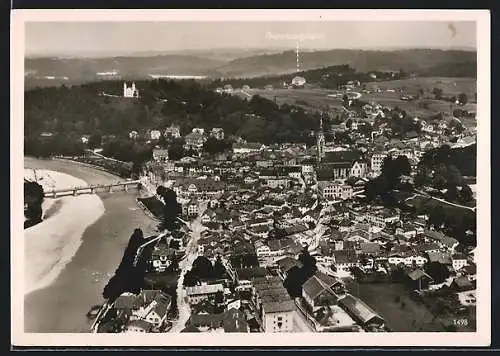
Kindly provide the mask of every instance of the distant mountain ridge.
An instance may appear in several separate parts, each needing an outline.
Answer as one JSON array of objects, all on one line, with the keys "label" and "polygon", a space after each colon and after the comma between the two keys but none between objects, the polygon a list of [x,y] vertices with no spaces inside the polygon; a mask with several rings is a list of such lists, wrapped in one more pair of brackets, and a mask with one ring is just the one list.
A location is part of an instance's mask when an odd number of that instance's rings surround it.
[{"label": "distant mountain ridge", "polygon": [[[301,70],[306,70],[330,66],[348,64],[357,71],[384,70],[397,70],[401,68],[407,71],[418,71],[437,66],[452,63],[477,62],[476,52],[451,50],[417,49],[409,49],[407,50],[388,51],[362,50],[340,50],[305,52],[300,55]],[[296,66],[296,51],[287,51],[281,53],[248,57],[236,59],[217,69],[219,74],[230,77],[248,76],[250,77],[267,75],[282,74],[295,70]]]},{"label": "distant mountain ridge", "polygon": [[[95,58],[25,57],[25,72],[27,82],[47,76],[67,77],[69,83],[75,84],[102,79],[95,73],[117,71],[122,78],[133,78],[140,79],[147,78],[149,74],[194,75],[203,75],[213,78],[253,77],[285,74],[296,71],[296,54],[294,50],[282,51],[277,53],[264,49],[234,50],[229,49],[209,51],[185,51],[185,53],[160,54],[147,56],[122,56]],[[398,70],[413,71],[422,73],[433,68],[444,68],[460,65],[462,69],[469,72],[476,67],[477,59],[476,52],[459,50],[416,49],[394,50],[366,50],[337,49],[325,51],[303,51],[300,56],[301,71],[346,64],[358,71],[385,70]]]}]

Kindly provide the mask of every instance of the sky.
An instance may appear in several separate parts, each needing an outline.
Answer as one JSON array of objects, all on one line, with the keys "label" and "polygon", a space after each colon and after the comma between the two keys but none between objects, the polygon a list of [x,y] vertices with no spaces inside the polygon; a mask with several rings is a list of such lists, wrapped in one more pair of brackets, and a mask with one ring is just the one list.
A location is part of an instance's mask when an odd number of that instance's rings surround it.
[{"label": "sky", "polygon": [[218,48],[280,48],[295,48],[297,44],[303,49],[329,49],[346,48],[369,49],[398,48],[476,48],[476,26],[474,22],[385,22],[374,22],[333,21],[329,22],[26,22],[25,37],[26,55],[77,55],[91,52],[97,54],[130,54],[146,51],[176,51]]}]

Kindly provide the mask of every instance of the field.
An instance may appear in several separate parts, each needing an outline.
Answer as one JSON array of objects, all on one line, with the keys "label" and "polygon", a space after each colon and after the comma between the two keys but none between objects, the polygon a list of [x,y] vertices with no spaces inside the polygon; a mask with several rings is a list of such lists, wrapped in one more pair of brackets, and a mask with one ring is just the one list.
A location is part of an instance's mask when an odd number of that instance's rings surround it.
[{"label": "field", "polygon": [[[347,280],[346,285],[351,294],[358,297],[384,318],[386,325],[391,331],[398,332],[424,331],[431,332],[445,331],[446,326],[453,324],[453,317],[444,319],[435,317],[423,303],[412,299],[406,287],[400,284],[389,284],[385,283],[373,284],[368,284],[358,283],[352,280]],[[457,331],[471,331],[470,329],[475,327],[475,319],[474,315],[469,315],[470,325],[466,328],[461,328]]]},{"label": "field", "polygon": [[[443,100],[434,100],[432,93],[433,88],[441,88],[445,97],[457,96],[462,92],[466,93],[469,100],[473,102],[476,89],[476,80],[472,78],[444,78],[432,77],[380,82],[366,83],[367,90],[373,90],[377,87],[384,90],[393,88],[394,92],[380,92],[362,93],[361,101],[372,101],[392,107],[398,107],[403,109],[413,116],[424,117],[441,112],[448,113],[459,108],[465,110],[476,111],[476,104],[471,102],[464,106],[460,106]],[[260,95],[281,105],[285,103],[300,106],[306,110],[317,111],[325,109],[341,112],[342,106],[341,97],[335,98],[327,95],[340,93],[339,91],[313,87],[299,89],[276,88],[272,90],[252,89],[245,94],[237,91],[235,94],[248,99],[253,95]],[[409,101],[400,100],[401,95],[399,90],[404,87],[408,94],[417,94],[420,88],[424,90],[424,99]],[[462,120],[466,126],[476,126],[475,119]]]},{"label": "field", "polygon": [[474,101],[474,95],[476,91],[476,78],[456,78],[434,77],[424,77],[418,78],[380,82],[366,83],[367,90],[372,90],[376,88],[384,89],[395,89],[396,91],[404,87],[410,95],[418,93],[420,89],[423,89],[426,95],[432,92],[433,88],[438,88],[443,90],[443,96],[457,96],[461,93],[465,93],[470,101]]}]

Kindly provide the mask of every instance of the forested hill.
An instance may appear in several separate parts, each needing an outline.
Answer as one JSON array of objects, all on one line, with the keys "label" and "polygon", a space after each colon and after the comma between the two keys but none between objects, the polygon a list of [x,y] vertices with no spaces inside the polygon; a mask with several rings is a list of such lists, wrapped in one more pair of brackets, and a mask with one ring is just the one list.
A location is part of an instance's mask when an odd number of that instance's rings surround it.
[{"label": "forested hill", "polygon": [[103,135],[111,135],[127,137],[131,130],[145,133],[150,129],[162,130],[174,123],[180,125],[184,135],[194,127],[210,128],[215,127],[222,127],[228,136],[233,134],[244,137],[249,141],[256,141],[267,143],[284,141],[291,142],[298,141],[303,142],[312,130],[317,128],[320,119],[314,114],[306,113],[299,108],[285,105],[280,107],[272,101],[256,96],[249,101],[231,95],[220,95],[203,87],[194,81],[175,81],[156,80],[152,81],[135,81],[141,92],[141,99],[102,96],[98,93],[102,93],[121,95],[123,82],[107,81],[70,87],[59,87],[39,88],[25,92],[25,137],[37,137],[43,132],[57,133],[78,139],[83,135],[99,132]]},{"label": "forested hill", "polygon": [[[476,77],[477,53],[472,51],[423,49],[382,51],[344,50],[339,50],[305,52],[300,55],[301,69],[307,70],[348,63],[351,67],[360,72],[389,70],[396,71],[403,69],[404,71],[435,76],[446,76],[440,71],[444,68],[460,67],[460,70],[455,70],[455,74],[466,77]],[[296,67],[296,51],[286,51],[282,53],[254,56],[236,59],[214,70],[213,76],[234,77],[251,77],[283,74],[295,71]]]},{"label": "forested hill", "polygon": [[[292,72],[281,75],[271,76],[265,76],[249,78],[233,78],[217,79],[211,82],[208,86],[213,89],[229,84],[236,88],[240,88],[244,85],[248,85],[252,88],[263,88],[268,85],[276,87],[280,87],[285,83],[290,83],[295,76],[300,76],[306,79],[307,83],[331,89],[337,89],[339,84],[345,84],[349,81],[353,80],[357,80],[363,83],[379,81],[403,79],[407,77],[407,73],[398,71],[394,72],[381,72],[377,71],[363,72],[356,72],[355,69],[347,65],[342,65],[330,66],[298,72]],[[377,78],[375,79],[369,75],[374,74]]]}]

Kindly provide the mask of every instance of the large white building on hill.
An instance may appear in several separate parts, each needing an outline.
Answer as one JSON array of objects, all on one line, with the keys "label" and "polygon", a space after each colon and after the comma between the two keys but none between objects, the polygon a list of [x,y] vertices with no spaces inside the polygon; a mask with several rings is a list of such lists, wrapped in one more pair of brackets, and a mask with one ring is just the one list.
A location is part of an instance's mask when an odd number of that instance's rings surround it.
[{"label": "large white building on hill", "polygon": [[123,96],[126,98],[135,98],[139,97],[139,91],[136,87],[135,82],[133,82],[131,87],[128,87],[126,82],[124,82],[123,87]]}]

